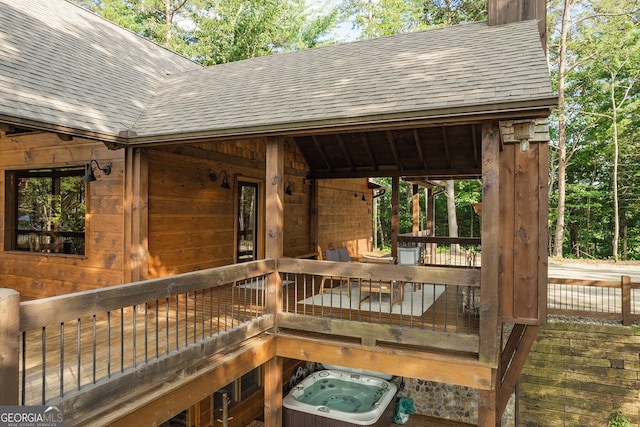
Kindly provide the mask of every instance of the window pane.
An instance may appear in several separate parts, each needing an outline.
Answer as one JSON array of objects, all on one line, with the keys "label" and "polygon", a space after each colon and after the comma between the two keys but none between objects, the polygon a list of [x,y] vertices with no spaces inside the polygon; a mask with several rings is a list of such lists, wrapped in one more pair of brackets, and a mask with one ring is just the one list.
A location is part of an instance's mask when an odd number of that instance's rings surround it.
[{"label": "window pane", "polygon": [[62,253],[83,255],[85,250],[85,185],[82,181],[84,170],[80,169],[55,170],[25,171],[17,172],[17,187],[16,191],[17,213],[16,235],[17,240],[15,249],[39,252]]}]

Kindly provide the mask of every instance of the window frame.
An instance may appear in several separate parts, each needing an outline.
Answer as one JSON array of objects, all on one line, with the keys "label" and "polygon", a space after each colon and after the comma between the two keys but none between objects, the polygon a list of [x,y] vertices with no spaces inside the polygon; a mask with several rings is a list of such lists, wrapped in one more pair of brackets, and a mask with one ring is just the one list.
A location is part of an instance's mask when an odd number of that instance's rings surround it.
[{"label": "window frame", "polygon": [[[19,230],[19,196],[20,192],[18,187],[21,179],[30,178],[51,178],[51,195],[60,195],[61,179],[65,177],[84,177],[86,170],[86,165],[77,166],[51,167],[45,167],[22,169],[5,169],[5,217],[4,224],[5,228],[4,251],[32,254],[79,257],[86,257],[87,235],[88,189],[85,183],[82,199],[85,211],[84,218],[84,231],[68,231],[56,232],[49,230]],[[49,248],[44,250],[34,250],[32,244],[28,248],[23,241],[22,247],[18,240],[20,235],[33,234],[38,241],[36,248],[40,244],[39,240],[47,234],[50,242],[54,238],[62,240],[55,243],[49,243]],[[65,252],[66,245],[64,237],[83,239],[82,252]],[[50,249],[59,245],[60,250]]]}]

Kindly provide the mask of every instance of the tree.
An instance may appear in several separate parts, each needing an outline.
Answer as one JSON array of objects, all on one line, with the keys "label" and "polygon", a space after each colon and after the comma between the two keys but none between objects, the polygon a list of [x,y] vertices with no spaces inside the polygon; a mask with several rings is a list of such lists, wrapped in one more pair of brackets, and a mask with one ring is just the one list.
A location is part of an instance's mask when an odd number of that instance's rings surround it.
[{"label": "tree", "polygon": [[324,14],[311,17],[306,14],[304,0],[74,0],[108,19],[180,54],[206,65],[218,64],[290,50],[302,49],[318,45],[329,30],[337,25],[338,10],[334,8]]},{"label": "tree", "polygon": [[425,0],[422,19],[428,26],[454,25],[466,22],[482,21],[487,19],[487,0]]},{"label": "tree", "polygon": [[620,224],[621,218],[619,199],[619,162],[621,138],[631,124],[636,111],[638,101],[635,91],[637,81],[640,76],[640,31],[634,18],[637,17],[636,2],[602,0],[593,2],[593,18],[581,28],[582,36],[580,56],[594,58],[577,71],[579,94],[579,101],[584,113],[596,118],[600,135],[611,142],[611,159],[612,167],[611,186],[613,206],[612,218],[614,226],[612,237],[612,254],[615,260],[619,259]]}]

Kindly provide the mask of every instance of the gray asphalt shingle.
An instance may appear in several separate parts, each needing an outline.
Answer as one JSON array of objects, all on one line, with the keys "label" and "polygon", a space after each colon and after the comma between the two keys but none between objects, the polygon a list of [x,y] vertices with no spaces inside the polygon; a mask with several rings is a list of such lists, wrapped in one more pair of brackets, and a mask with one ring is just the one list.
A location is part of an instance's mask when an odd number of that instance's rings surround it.
[{"label": "gray asphalt shingle", "polygon": [[[0,0],[0,98],[0,115],[65,126],[76,129],[115,134],[132,125],[167,74],[202,68],[196,64],[108,22],[88,11],[62,0]],[[39,113],[35,114],[33,108],[24,108],[24,105],[38,106]]]},{"label": "gray asphalt shingle", "polygon": [[452,109],[463,109],[468,113],[489,111],[496,105],[507,103],[543,103],[553,98],[548,70],[536,23],[532,21],[495,27],[475,23],[276,55],[204,68],[109,23],[87,11],[61,0],[0,0],[0,18],[3,23],[0,35],[0,115],[114,135],[124,130],[134,130],[140,138],[192,133],[205,134],[240,134],[269,128],[286,129],[303,128],[311,124],[363,122],[373,117],[400,115],[430,117]]}]

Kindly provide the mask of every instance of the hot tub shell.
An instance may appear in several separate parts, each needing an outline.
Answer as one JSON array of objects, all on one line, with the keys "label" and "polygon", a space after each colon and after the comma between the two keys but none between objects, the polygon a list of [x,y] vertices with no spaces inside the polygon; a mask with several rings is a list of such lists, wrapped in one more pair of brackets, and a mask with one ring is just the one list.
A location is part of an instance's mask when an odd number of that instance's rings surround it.
[{"label": "hot tub shell", "polygon": [[[387,427],[392,425],[395,409],[395,398],[398,388],[393,384],[383,379],[365,375],[333,370],[324,370],[315,373],[306,378],[283,399],[283,427],[338,427],[361,426]],[[314,382],[326,378],[333,378],[345,381],[359,382],[384,388],[386,390],[380,399],[378,407],[368,412],[356,413],[344,412],[324,406],[315,406],[298,401],[296,397],[302,395],[307,387],[311,386]]]}]

